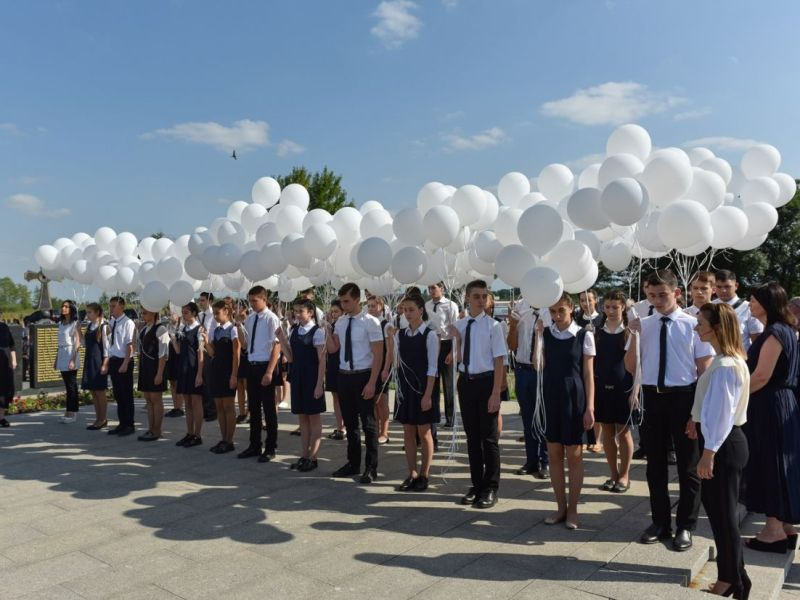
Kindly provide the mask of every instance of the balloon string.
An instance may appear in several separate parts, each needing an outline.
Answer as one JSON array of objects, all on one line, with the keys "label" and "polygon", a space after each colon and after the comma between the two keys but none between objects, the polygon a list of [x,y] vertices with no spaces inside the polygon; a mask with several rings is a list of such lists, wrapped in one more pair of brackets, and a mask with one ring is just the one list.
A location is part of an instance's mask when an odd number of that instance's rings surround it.
[{"label": "balloon string", "polygon": [[[536,330],[535,366],[537,375],[536,390],[536,399],[532,423],[532,433],[535,439],[546,439],[546,411],[544,405],[543,378],[543,371],[544,339],[543,332]],[[534,327],[536,327],[536,321],[534,321]]]}]

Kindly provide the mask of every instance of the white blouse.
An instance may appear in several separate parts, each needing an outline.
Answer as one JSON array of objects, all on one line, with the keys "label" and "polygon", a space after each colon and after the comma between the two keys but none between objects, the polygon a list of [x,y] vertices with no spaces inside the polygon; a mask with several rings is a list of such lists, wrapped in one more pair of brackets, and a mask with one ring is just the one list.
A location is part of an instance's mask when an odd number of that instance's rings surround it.
[{"label": "white blouse", "polygon": [[742,426],[746,421],[746,415],[749,396],[749,373],[743,359],[737,359],[730,357],[716,356],[710,367],[700,378],[692,412],[692,417],[695,422],[700,421],[705,449],[717,452],[735,425]]},{"label": "white blouse", "polygon": [[79,321],[73,321],[67,324],[61,322],[58,326],[58,347],[56,365],[56,370],[61,371],[70,371],[69,365],[70,361],[74,360],[74,370],[80,370],[80,356],[76,349],[76,337],[77,333],[76,328],[80,327]]}]

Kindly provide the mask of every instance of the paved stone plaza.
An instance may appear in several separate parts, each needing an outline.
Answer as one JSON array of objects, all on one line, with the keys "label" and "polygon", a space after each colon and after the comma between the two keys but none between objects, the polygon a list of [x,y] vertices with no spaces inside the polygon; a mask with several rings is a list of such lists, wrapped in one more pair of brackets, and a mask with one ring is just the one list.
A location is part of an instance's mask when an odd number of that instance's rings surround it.
[{"label": "paved stone plaza", "polygon": [[[504,403],[503,472],[498,506],[485,512],[456,503],[469,484],[463,442],[452,463],[445,463],[451,433],[445,433],[428,492],[400,494],[393,489],[406,476],[400,429],[393,425],[391,442],[381,449],[380,479],[370,487],[328,477],[344,461],[345,443],[324,439],[319,470],[306,475],[289,470],[299,438],[288,435],[297,422],[288,411],[281,411],[278,460],[270,465],[207,452],[219,438],[217,423],[206,423],[203,447],[180,449],[173,444],[183,433],[183,420],[165,419],[166,439],[151,444],[84,430],[88,406],[76,425],[59,425],[56,412],[12,417],[13,427],[0,430],[0,598],[58,599],[109,598],[143,599],[256,598],[469,598],[626,599],[707,597],[684,586],[697,572],[714,578],[715,565],[707,562],[711,545],[705,520],[692,552],[676,554],[662,545],[642,546],[633,542],[649,521],[643,462],[636,462],[630,492],[616,495],[597,490],[607,474],[602,455],[587,455],[587,474],[578,532],[541,522],[554,508],[548,483],[512,474],[524,461],[516,403]],[[800,598],[800,582],[793,570],[783,590],[755,589],[751,598]],[[246,426],[238,426],[237,441],[246,443]],[[138,405],[137,420],[145,419]]]}]

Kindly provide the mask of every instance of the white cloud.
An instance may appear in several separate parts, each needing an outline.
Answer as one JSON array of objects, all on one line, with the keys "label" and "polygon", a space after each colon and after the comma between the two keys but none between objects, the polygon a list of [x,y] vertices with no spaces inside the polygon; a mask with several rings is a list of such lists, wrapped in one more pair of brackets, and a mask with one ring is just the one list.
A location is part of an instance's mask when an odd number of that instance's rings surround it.
[{"label": "white cloud", "polygon": [[489,147],[495,146],[509,139],[503,129],[497,127],[493,127],[482,132],[468,136],[464,136],[453,134],[448,134],[442,136],[446,144],[445,150],[449,152],[464,150],[480,150]]},{"label": "white cloud", "polygon": [[595,163],[601,163],[606,157],[605,153],[594,153],[569,161],[565,161],[564,164],[574,170],[581,170]]},{"label": "white cloud", "polygon": [[278,143],[277,150],[277,155],[280,157],[285,157],[291,154],[300,154],[305,152],[306,148],[298,143],[291,140],[285,139]]},{"label": "white cloud", "polygon": [[12,123],[0,123],[0,132],[9,134],[10,135],[18,135],[20,132],[16,125]]},{"label": "white cloud", "polygon": [[442,3],[446,8],[451,9],[455,8],[458,4],[458,0],[442,0]]},{"label": "white cloud", "polygon": [[753,139],[743,138],[739,138],[724,136],[711,136],[687,141],[682,145],[688,148],[701,147],[715,148],[724,151],[744,151],[761,142]]},{"label": "white cloud", "polygon": [[68,215],[72,212],[67,208],[49,209],[41,199],[34,195],[18,193],[10,196],[5,203],[6,207],[28,216],[48,218],[60,218]]},{"label": "white cloud", "polygon": [[681,121],[698,118],[709,115],[712,112],[710,108],[702,108],[700,109],[690,110],[678,113],[673,116],[673,121]]},{"label": "white cloud", "polygon": [[190,122],[178,124],[170,128],[159,129],[142,135],[142,139],[151,139],[159,137],[163,137],[196,144],[210,145],[228,153],[233,150],[242,151],[269,145],[269,125],[264,121],[255,121],[247,119],[234,122],[230,127],[214,122]]},{"label": "white cloud", "polygon": [[607,82],[597,86],[577,90],[572,96],[547,102],[541,106],[541,113],[546,116],[563,118],[582,125],[614,125],[637,120],[649,115],[661,113],[687,102],[685,98],[662,93],[652,92],[646,85],[635,82]]},{"label": "white cloud", "polygon": [[379,4],[373,15],[379,21],[371,30],[371,34],[376,37],[388,48],[399,48],[407,41],[417,37],[422,24],[421,20],[411,12],[419,8],[417,4],[409,0],[385,0]]}]

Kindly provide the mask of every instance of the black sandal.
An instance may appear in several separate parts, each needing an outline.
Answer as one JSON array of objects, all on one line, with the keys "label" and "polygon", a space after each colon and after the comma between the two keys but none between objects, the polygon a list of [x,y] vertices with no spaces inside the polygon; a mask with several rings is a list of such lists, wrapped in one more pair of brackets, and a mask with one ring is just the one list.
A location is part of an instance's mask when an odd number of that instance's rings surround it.
[{"label": "black sandal", "polygon": [[624,493],[628,491],[629,489],[629,485],[631,484],[623,484],[619,482],[616,482],[611,490],[612,492],[617,493]]},{"label": "black sandal", "polygon": [[599,485],[599,489],[605,491],[613,491],[614,488],[616,484],[612,479],[607,479],[600,487]]},{"label": "black sandal", "polygon": [[788,549],[787,539],[780,540],[773,542],[765,542],[755,537],[746,541],[745,544],[749,549],[757,551],[780,554],[785,554]]}]

